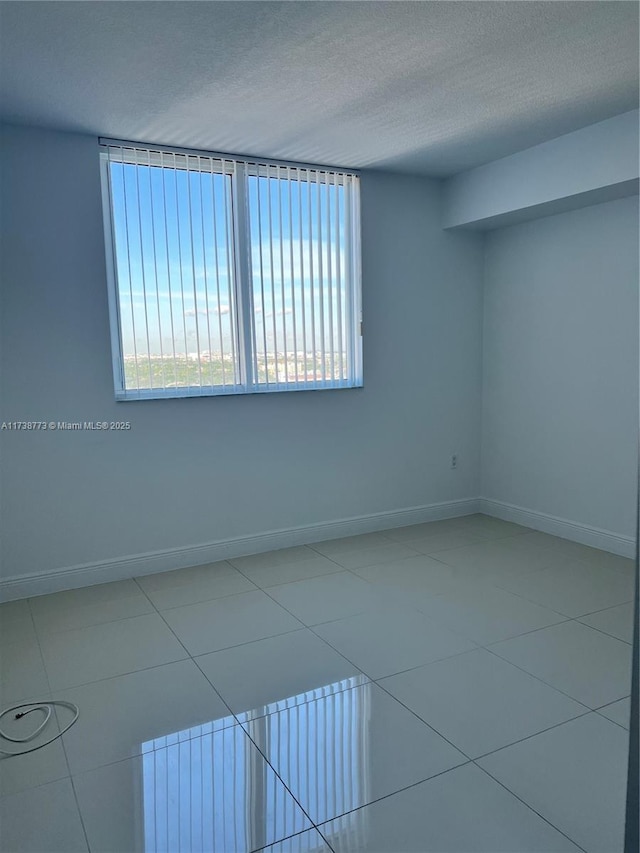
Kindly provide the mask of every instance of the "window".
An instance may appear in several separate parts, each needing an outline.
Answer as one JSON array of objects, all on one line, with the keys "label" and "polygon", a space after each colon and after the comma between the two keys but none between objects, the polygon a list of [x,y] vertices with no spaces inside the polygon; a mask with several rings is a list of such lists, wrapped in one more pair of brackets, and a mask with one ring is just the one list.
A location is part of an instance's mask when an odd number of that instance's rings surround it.
[{"label": "window", "polygon": [[101,154],[115,389],[118,400],[354,387],[362,384],[359,230],[359,183],[357,175],[340,171],[101,141]]}]

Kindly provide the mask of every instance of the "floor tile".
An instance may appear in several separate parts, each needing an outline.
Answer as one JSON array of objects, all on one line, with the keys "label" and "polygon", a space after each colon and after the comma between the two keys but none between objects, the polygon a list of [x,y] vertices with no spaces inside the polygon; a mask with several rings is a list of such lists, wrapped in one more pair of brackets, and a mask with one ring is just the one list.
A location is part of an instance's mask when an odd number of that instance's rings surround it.
[{"label": "floor tile", "polygon": [[493,645],[492,651],[591,708],[597,708],[629,695],[631,675],[631,647],[627,644],[577,622],[572,621]]},{"label": "floor tile", "polygon": [[258,849],[312,827],[310,822],[239,725],[167,745],[159,744],[142,756],[96,769],[75,777],[79,803],[92,853],[119,851],[180,850],[207,851],[211,853],[240,853]]},{"label": "floor tile", "polygon": [[493,776],[545,818],[590,853],[621,853],[623,847],[627,754],[627,734],[619,727],[595,714],[589,714],[481,759],[479,763]]},{"label": "floor tile", "polygon": [[465,765],[320,826],[320,830],[337,853],[389,853],[394,850],[407,853],[530,853],[577,853],[577,847],[474,765]]},{"label": "floor tile", "polygon": [[265,589],[277,585],[335,573],[342,571],[342,567],[335,562],[320,554],[308,550],[305,559],[291,560],[274,565],[258,565],[254,567],[245,567],[242,572],[255,584],[260,588]]},{"label": "floor tile", "polygon": [[436,554],[443,551],[467,545],[476,544],[486,541],[476,534],[470,533],[464,530],[452,530],[452,531],[411,540],[410,546],[420,553],[427,554]]},{"label": "floor tile", "polygon": [[378,547],[388,546],[391,542],[386,536],[380,533],[375,532],[364,534],[317,542],[309,546],[319,553],[331,558],[337,557],[342,554],[355,553],[365,550],[371,550]]},{"label": "floor tile", "polygon": [[528,632],[563,621],[566,617],[505,591],[486,585],[479,585],[472,587],[460,587],[457,592],[445,593],[435,597],[421,600],[415,604],[421,611],[443,625],[481,645],[485,645]]},{"label": "floor tile", "polygon": [[336,683],[361,674],[357,668],[307,629],[304,629],[201,656],[195,661],[234,713],[253,711],[256,716],[268,712],[263,706]]},{"label": "floor tile", "polygon": [[384,536],[394,541],[410,544],[411,540],[421,539],[455,531],[462,531],[464,524],[463,517],[454,518],[421,523],[413,525],[388,529],[384,531]]},{"label": "floor tile", "polygon": [[584,624],[597,629],[618,639],[631,643],[633,634],[633,602],[628,603],[597,612],[591,613],[582,617],[578,620]]},{"label": "floor tile", "polygon": [[479,649],[380,680],[380,685],[470,757],[474,758],[536,733],[586,712],[586,708],[483,649]]},{"label": "floor tile", "polygon": [[317,556],[317,552],[307,546],[297,546],[289,548],[271,551],[230,559],[227,561],[232,565],[248,576],[255,570],[263,568],[268,568],[285,564],[291,562],[299,562],[311,559]]},{"label": "floor tile", "polygon": [[70,779],[63,779],[21,792],[5,798],[0,803],[0,848],[11,853],[80,853],[88,850]]},{"label": "floor tile", "polygon": [[48,676],[53,691],[123,674],[186,658],[187,654],[158,614],[151,614],[89,627],[50,634],[42,647]]},{"label": "floor tile", "polygon": [[39,643],[34,632],[28,640],[20,640],[13,642],[3,642],[0,648],[0,692],[3,708],[23,700],[41,698],[49,694],[49,686],[43,662]]},{"label": "floor tile", "polygon": [[628,573],[633,573],[634,560],[566,539],[536,531],[526,533],[526,541],[546,548],[560,554],[568,559],[589,562],[604,568],[613,568]]},{"label": "floor tile", "polygon": [[224,561],[140,577],[136,580],[153,604],[160,610],[223,597],[255,589],[254,584],[228,563]]},{"label": "floor tile", "polygon": [[82,709],[78,721],[63,737],[71,772],[75,774],[140,754],[146,742],[199,726],[219,728],[236,723],[226,706],[192,660],[185,660],[89,684],[56,694],[56,698],[72,702]]},{"label": "floor tile", "polygon": [[306,625],[314,625],[356,614],[371,608],[374,604],[371,584],[349,572],[343,572],[322,577],[269,588],[269,594],[284,607]]},{"label": "floor tile", "polygon": [[331,819],[466,762],[463,755],[375,684],[369,683],[328,696],[324,696],[243,724],[246,730],[315,824]]},{"label": "floor tile", "polygon": [[608,705],[602,708],[598,709],[598,713],[629,731],[630,721],[630,698],[624,698]]},{"label": "floor tile", "polygon": [[199,655],[295,630],[301,627],[301,623],[261,590],[248,592],[165,611],[164,617],[191,655]]},{"label": "floor tile", "polygon": [[373,680],[475,648],[473,643],[441,626],[421,613],[405,608],[387,607],[317,626],[314,631]]},{"label": "floor tile", "polygon": [[317,830],[311,829],[293,836],[262,849],[259,853],[333,853]]},{"label": "floor tile", "polygon": [[418,556],[387,562],[377,565],[355,569],[356,574],[371,583],[380,584],[386,589],[394,589],[398,594],[398,598],[408,602],[415,601],[414,594],[430,596],[439,594],[456,586],[459,581],[459,577],[453,569],[439,561],[425,555]]},{"label": "floor tile", "polygon": [[95,585],[29,599],[37,631],[41,636],[60,631],[88,627],[153,612],[154,608],[132,579],[117,582]]},{"label": "floor tile", "polygon": [[[4,797],[24,790],[67,777],[69,773],[61,741],[57,739],[47,746],[22,755],[0,755],[0,797]],[[40,725],[44,718],[44,711],[34,711],[17,721],[13,713],[5,716],[1,722],[2,730],[13,737],[27,737]],[[30,749],[44,743],[59,731],[55,711],[42,733],[34,739],[21,744],[9,741],[0,736],[0,750],[15,753],[25,749]],[[51,697],[42,696],[43,701]]]},{"label": "floor tile", "polygon": [[524,543],[519,535],[510,538],[453,548],[438,553],[438,559],[460,571],[465,570],[469,578],[501,578],[546,568],[558,561],[560,557],[547,549]]},{"label": "floor tile", "polygon": [[481,514],[472,514],[474,515],[464,516],[459,519],[462,529],[466,531],[472,532],[487,539],[502,539],[525,534],[530,532],[530,528],[487,515]]},{"label": "floor tile", "polygon": [[598,566],[594,564],[569,561],[563,565],[497,581],[497,585],[526,599],[550,608],[569,617],[576,617],[630,601],[633,597],[634,582],[632,577],[620,572]]},{"label": "floor tile", "polygon": [[414,556],[418,553],[417,549],[401,543],[387,542],[387,544],[373,548],[366,548],[344,552],[332,556],[332,560],[341,567],[352,570]]},{"label": "floor tile", "polygon": [[23,643],[37,640],[29,606],[28,600],[24,599],[0,604],[0,644]]}]

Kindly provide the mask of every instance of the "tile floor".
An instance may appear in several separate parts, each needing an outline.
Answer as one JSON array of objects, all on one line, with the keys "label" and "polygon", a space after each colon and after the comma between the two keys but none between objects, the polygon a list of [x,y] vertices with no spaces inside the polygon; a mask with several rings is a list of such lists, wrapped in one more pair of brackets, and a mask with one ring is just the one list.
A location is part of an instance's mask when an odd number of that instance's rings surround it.
[{"label": "tile floor", "polygon": [[99,851],[333,853],[443,853],[575,851],[618,853],[622,850],[629,705],[633,562],[485,516],[476,515],[326,542],[0,605],[2,705],[51,697],[77,703],[81,718],[60,740],[28,756],[0,759],[0,843],[5,853]]}]

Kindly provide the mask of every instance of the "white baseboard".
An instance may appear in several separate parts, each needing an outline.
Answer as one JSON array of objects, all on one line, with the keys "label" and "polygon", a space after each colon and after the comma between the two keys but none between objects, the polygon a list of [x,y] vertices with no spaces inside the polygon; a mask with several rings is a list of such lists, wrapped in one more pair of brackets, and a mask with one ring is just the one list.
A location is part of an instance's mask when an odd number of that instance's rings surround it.
[{"label": "white baseboard", "polygon": [[479,512],[537,530],[626,557],[635,558],[636,542],[634,537],[621,535],[602,529],[488,498],[479,498]]},{"label": "white baseboard", "polygon": [[0,602],[20,599],[65,590],[214,562],[221,560],[326,540],[476,513],[479,509],[479,501],[475,499],[463,499],[385,512],[294,528],[267,532],[256,535],[122,557],[114,559],[5,578],[0,581]]}]

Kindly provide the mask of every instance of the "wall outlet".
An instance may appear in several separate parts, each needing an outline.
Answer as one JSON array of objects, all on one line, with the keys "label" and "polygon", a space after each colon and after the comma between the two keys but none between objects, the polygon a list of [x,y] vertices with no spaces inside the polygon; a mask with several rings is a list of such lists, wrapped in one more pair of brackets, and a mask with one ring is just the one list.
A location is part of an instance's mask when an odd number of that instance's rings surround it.
[{"label": "wall outlet", "polygon": [[450,465],[451,469],[456,469],[458,465],[458,454],[452,454],[450,458]]}]

